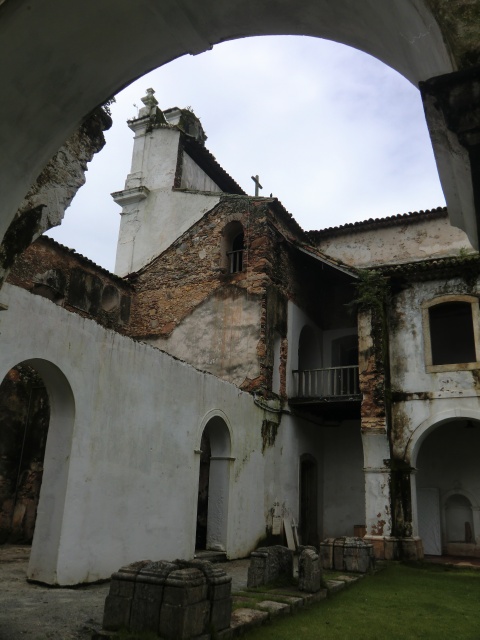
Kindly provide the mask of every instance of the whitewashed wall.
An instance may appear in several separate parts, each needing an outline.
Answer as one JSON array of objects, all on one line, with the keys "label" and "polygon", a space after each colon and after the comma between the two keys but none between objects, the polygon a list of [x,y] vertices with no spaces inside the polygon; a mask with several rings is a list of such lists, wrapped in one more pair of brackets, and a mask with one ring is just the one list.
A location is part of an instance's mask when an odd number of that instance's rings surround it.
[{"label": "whitewashed wall", "polygon": [[44,477],[29,574],[31,578],[49,583],[72,584],[105,578],[124,563],[144,558],[158,559],[191,558],[194,552],[199,462],[199,449],[203,422],[213,410],[225,415],[231,428],[231,461],[227,546],[229,557],[244,557],[265,534],[264,499],[265,459],[261,452],[261,425],[263,412],[254,405],[252,397],[232,385],[200,372],[152,347],[130,340],[60,308],[48,300],[8,285],[2,291],[1,302],[9,307],[0,313],[0,377],[19,362],[32,359],[41,372],[52,400],[52,419],[47,446]]}]

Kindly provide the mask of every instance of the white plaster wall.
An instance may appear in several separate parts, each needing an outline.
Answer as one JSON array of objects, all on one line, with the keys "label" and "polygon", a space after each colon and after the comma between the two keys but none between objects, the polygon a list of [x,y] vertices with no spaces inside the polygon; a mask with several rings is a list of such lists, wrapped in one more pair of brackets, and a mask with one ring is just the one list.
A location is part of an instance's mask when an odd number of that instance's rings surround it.
[{"label": "white plaster wall", "polygon": [[300,471],[300,459],[303,454],[310,454],[318,462],[318,523],[320,540],[326,537],[353,535],[353,525],[365,523],[365,482],[363,470],[363,453],[359,421],[343,422],[339,427],[324,427],[298,417],[283,415],[278,431],[274,449],[267,449],[265,455],[267,461],[265,481],[265,513],[267,518],[274,501],[278,500],[289,516],[293,516],[298,524],[299,518]]},{"label": "white plaster wall", "polygon": [[[71,388],[75,405],[73,432],[64,505],[56,505],[61,512],[58,551],[35,553],[36,531],[32,553],[36,557],[57,558],[55,566],[41,564],[30,567],[30,575],[39,580],[69,584],[106,578],[123,564],[143,558],[192,558],[194,549],[199,457],[194,451],[199,448],[203,419],[213,410],[223,411],[231,425],[232,455],[235,459],[231,464],[227,554],[231,557],[246,556],[265,532],[263,481],[266,461],[261,454],[261,424],[263,412],[254,405],[252,398],[234,386],[203,373],[147,345],[138,343],[102,328],[94,322],[69,313],[43,298],[9,285],[2,292],[2,303],[8,304],[8,310],[0,312],[0,377],[17,363],[30,358],[43,358],[59,368]],[[62,487],[43,487],[40,496],[39,514],[62,500]],[[56,544],[51,532],[39,531],[37,536],[47,545]],[[44,498],[49,493],[49,505]]]},{"label": "white plaster wall", "polygon": [[388,227],[342,234],[323,239],[317,244],[318,248],[330,256],[352,266],[365,267],[386,264],[400,263],[450,255],[458,255],[460,249],[471,249],[471,245],[464,231],[452,226],[447,217],[433,220],[413,223],[409,222]]},{"label": "white plaster wall", "polygon": [[163,252],[179,237],[216,205],[219,203],[220,197],[204,194],[195,194],[178,192],[168,188],[151,192],[147,198],[129,208],[122,213],[116,260],[115,271],[116,275],[124,275],[138,270]]},{"label": "white plaster wall", "polygon": [[354,525],[360,525],[365,524],[365,479],[363,469],[364,460],[360,425],[359,421],[348,421],[334,427],[322,427],[324,460],[324,484],[323,488],[324,518],[323,527],[324,537],[337,537],[354,534]]},{"label": "white plaster wall", "polygon": [[151,340],[151,344],[201,369],[239,386],[248,378],[253,379],[259,375],[260,368],[256,350],[260,338],[261,316],[262,312],[260,298],[249,296],[244,290],[234,289],[228,297],[223,294],[212,296],[199,305],[194,311],[179,324],[168,338]]},{"label": "white plaster wall", "polygon": [[115,274],[125,275],[141,268],[164,251],[207,212],[219,203],[219,196],[204,194],[195,194],[173,191],[179,148],[179,130],[161,127],[146,134],[143,127],[136,131],[133,150],[131,172],[126,178],[125,189],[145,187],[149,192],[146,198],[134,200],[123,206],[116,257]]},{"label": "white plaster wall", "polygon": [[[307,452],[318,462],[318,523],[321,531],[323,505],[322,504],[322,477],[323,459],[321,430],[319,426],[299,418],[288,415],[283,415],[278,430],[274,447],[266,448],[265,453],[266,467],[264,512],[271,526],[271,510],[275,501],[280,503],[282,514],[299,522],[300,461],[300,457]],[[273,418],[267,414],[266,418]]]},{"label": "white plaster wall", "polygon": [[185,151],[182,160],[182,174],[181,187],[186,189],[215,192],[223,192],[220,188],[196,163]]},{"label": "white plaster wall", "polygon": [[436,281],[415,283],[396,297],[392,315],[396,320],[390,331],[390,344],[391,378],[393,391],[400,391],[406,395],[393,405],[393,417],[395,429],[393,445],[397,455],[410,457],[413,444],[423,429],[422,425],[430,424],[457,416],[469,415],[476,416],[480,409],[480,400],[478,382],[478,370],[453,370],[427,374],[425,362],[425,349],[422,320],[422,303],[441,295],[471,293],[463,280],[453,279],[448,281]]}]

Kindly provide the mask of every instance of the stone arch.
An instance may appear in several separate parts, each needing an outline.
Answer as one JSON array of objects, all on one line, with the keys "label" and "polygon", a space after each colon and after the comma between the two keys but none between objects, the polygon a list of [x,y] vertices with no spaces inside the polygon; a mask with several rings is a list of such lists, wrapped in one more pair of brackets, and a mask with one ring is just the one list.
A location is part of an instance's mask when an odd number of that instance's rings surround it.
[{"label": "stone arch", "polygon": [[478,492],[476,452],[480,443],[480,412],[466,409],[442,412],[421,424],[412,435],[406,450],[406,461],[410,460],[414,471],[411,477],[412,515],[414,535],[421,535],[425,554],[440,555],[445,552],[450,555],[471,555],[480,531],[480,510],[477,506],[480,502],[480,496]]},{"label": "stone arch", "polygon": [[[303,0],[301,11],[294,0],[264,0],[253,4],[244,0],[228,3],[216,0],[200,4],[182,2],[162,4],[149,0],[132,3],[125,0],[105,0],[98,6],[77,1],[72,3],[67,13],[61,0],[48,0],[37,7],[24,0],[5,2],[0,8],[0,54],[13,62],[3,68],[2,86],[9,87],[9,99],[0,104],[0,135],[4,141],[0,170],[4,182],[0,185],[3,194],[0,224],[1,238],[12,220],[19,202],[47,162],[88,113],[123,87],[147,72],[185,54],[198,54],[223,41],[256,35],[308,35],[337,41],[367,52],[395,69],[414,83],[454,71],[454,61],[438,24],[426,0],[392,0],[388,5],[382,0],[354,4],[348,0]],[[12,122],[19,122],[19,115],[28,126],[11,127]]]},{"label": "stone arch", "polygon": [[[227,552],[228,542],[228,523],[230,484],[230,467],[233,460],[231,454],[232,448],[231,429],[226,415],[220,411],[212,411],[203,419],[199,441],[201,457],[201,447],[203,442],[205,447],[208,440],[208,460],[204,460],[204,468],[200,459],[199,482],[199,504],[197,512],[197,545],[200,538],[199,530],[200,518],[205,520],[206,531],[204,548],[211,551]],[[200,513],[201,508],[205,509],[206,513]],[[201,495],[202,491],[206,493],[206,497]],[[201,506],[201,497],[205,503]],[[206,490],[203,484],[206,480]],[[204,478],[208,472],[208,479]]]},{"label": "stone arch", "polygon": [[66,496],[68,475],[75,414],[75,402],[72,388],[62,371],[52,362],[38,358],[30,358],[18,363],[32,368],[41,376],[48,393],[50,408],[50,419],[44,459],[43,477],[27,575],[29,579],[50,584],[58,583],[57,567]]},{"label": "stone arch", "polygon": [[441,412],[431,416],[420,424],[416,428],[412,433],[406,445],[403,458],[408,463],[415,468],[419,451],[422,443],[431,432],[444,423],[454,420],[471,420],[480,421],[480,411],[458,407],[457,408]]}]

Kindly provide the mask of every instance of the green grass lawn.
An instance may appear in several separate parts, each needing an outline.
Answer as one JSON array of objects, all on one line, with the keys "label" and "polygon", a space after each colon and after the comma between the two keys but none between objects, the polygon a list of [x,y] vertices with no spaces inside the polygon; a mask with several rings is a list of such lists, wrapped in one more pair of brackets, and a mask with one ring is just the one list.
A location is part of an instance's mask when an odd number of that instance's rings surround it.
[{"label": "green grass lawn", "polygon": [[272,623],[246,634],[246,640],[321,640],[326,639],[363,640],[384,640],[428,638],[438,640],[480,640],[480,571],[453,569],[438,565],[406,565],[394,563],[374,576],[370,576],[326,600],[293,616],[276,620]]}]

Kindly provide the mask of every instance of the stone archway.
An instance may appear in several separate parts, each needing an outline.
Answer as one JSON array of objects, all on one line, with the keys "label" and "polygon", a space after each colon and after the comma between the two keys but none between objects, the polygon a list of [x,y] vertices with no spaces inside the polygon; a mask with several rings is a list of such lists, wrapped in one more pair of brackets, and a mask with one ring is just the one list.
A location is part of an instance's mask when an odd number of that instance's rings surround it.
[{"label": "stone archway", "polygon": [[[304,0],[300,5],[292,0],[262,0],[253,4],[244,0],[226,3],[221,0],[208,0],[200,5],[189,0],[177,2],[103,0],[100,4],[71,1],[67,12],[61,0],[46,0],[39,5],[23,0],[7,1],[0,6],[0,53],[3,60],[8,60],[1,72],[2,87],[9,87],[8,97],[0,106],[0,138],[2,142],[0,165],[2,200],[0,214],[0,238],[4,235],[20,201],[47,162],[91,110],[144,73],[187,53],[198,54],[225,40],[258,35],[307,35],[334,40],[367,52],[398,71],[416,85],[421,81],[454,71],[456,63],[427,0],[393,0],[387,4],[382,0],[354,3],[349,0]],[[455,183],[457,173],[450,166],[446,170]]]},{"label": "stone archway", "polygon": [[35,371],[42,380],[47,392],[50,409],[50,416],[43,463],[43,477],[38,501],[38,505],[27,577],[32,580],[53,584],[58,583],[57,564],[63,521],[75,412],[75,404],[72,390],[65,376],[57,366],[46,360],[35,358],[22,361],[19,366]]},{"label": "stone archway", "polygon": [[223,416],[217,414],[208,419],[203,429],[201,440],[197,514],[196,537],[196,549],[227,552],[228,534],[228,522],[230,482],[231,446],[230,431]]},{"label": "stone archway", "polygon": [[478,482],[478,452],[480,445],[480,421],[469,418],[454,418],[432,424],[413,452],[415,470],[415,481],[412,485],[412,502],[416,507],[413,514],[414,525],[423,541],[425,555],[480,555],[480,551],[476,543],[479,537],[479,523],[480,486]]},{"label": "stone archway", "polygon": [[40,375],[29,365],[17,365],[8,372],[0,386],[0,543],[31,544],[33,537],[43,472],[43,466],[50,415],[50,408],[47,391]]}]

